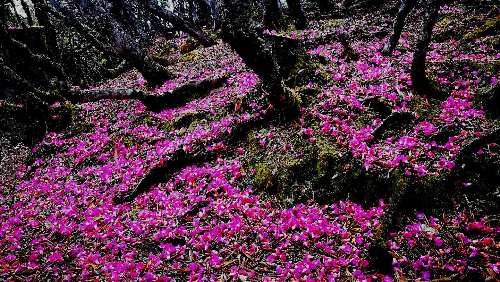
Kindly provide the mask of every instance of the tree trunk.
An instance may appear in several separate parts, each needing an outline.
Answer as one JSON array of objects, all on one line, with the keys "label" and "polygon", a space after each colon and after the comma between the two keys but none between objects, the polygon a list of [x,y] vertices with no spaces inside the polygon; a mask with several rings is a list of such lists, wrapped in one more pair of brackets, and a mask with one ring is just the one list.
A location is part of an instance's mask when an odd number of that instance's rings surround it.
[{"label": "tree trunk", "polygon": [[255,9],[259,8],[256,2],[251,0],[242,0],[238,1],[230,0],[222,0],[224,10],[222,24],[222,38],[226,42],[234,49],[250,69],[251,68],[260,78],[265,88],[269,95],[269,99],[272,105],[285,111],[293,111],[293,102],[288,95],[284,84],[285,78],[289,76],[290,71],[296,63],[298,59],[300,50],[296,41],[286,38],[271,36],[264,37],[260,26],[258,20],[253,18],[256,13]]},{"label": "tree trunk", "polygon": [[208,2],[209,1],[201,0],[196,0],[196,16],[195,23],[198,25],[206,25],[209,23],[210,19],[210,6]]},{"label": "tree trunk", "polygon": [[83,38],[89,41],[91,45],[106,55],[111,56],[117,55],[117,50],[101,41],[94,33],[93,29],[92,29],[86,25],[71,11],[60,6],[62,13],[54,9],[54,7],[47,5],[43,5],[41,9],[49,13],[57,19],[63,21],[63,23],[69,26],[74,28]]},{"label": "tree trunk", "polygon": [[147,1],[147,6],[154,15],[172,24],[175,28],[180,30],[188,34],[199,41],[203,46],[207,47],[212,46],[215,42],[207,35],[202,31],[198,29],[180,17],[166,9],[160,6],[157,1],[153,0],[144,0]]},{"label": "tree trunk", "polygon": [[295,22],[295,27],[298,29],[305,29],[307,26],[307,20],[301,5],[300,0],[287,0],[288,7],[291,15],[293,18]]},{"label": "tree trunk", "polygon": [[[50,87],[51,79],[56,77],[60,85],[65,87],[67,84],[65,72],[60,65],[46,55],[33,52],[26,44],[15,39],[10,36],[6,29],[6,23],[0,18],[0,41],[2,45],[5,64],[11,64],[16,66],[16,70],[25,76],[32,76],[31,80],[36,82],[38,86],[42,86],[46,89]],[[2,11],[0,15],[4,15]]]},{"label": "tree trunk", "polygon": [[400,7],[397,14],[393,27],[393,31],[388,41],[382,50],[382,54],[387,55],[391,55],[397,44],[399,40],[407,17],[410,12],[415,6],[417,1],[415,0],[401,0]]},{"label": "tree trunk", "polygon": [[436,91],[426,76],[426,57],[429,45],[431,41],[433,28],[437,20],[440,4],[440,0],[427,0],[425,4],[426,14],[420,35],[416,45],[411,68],[411,74],[412,84],[415,91],[420,94],[426,94],[435,95]]},{"label": "tree trunk", "polygon": [[44,27],[45,43],[45,48],[50,56],[54,58],[60,54],[60,50],[58,45],[57,34],[55,28],[52,23],[50,19],[49,15],[47,11],[43,9],[44,4],[43,0],[36,0],[32,2],[36,5],[35,6],[36,15],[40,25]]},{"label": "tree trunk", "polygon": [[217,30],[221,28],[220,13],[220,8],[218,5],[216,0],[206,0],[209,4],[212,17],[213,26],[213,30]]},{"label": "tree trunk", "polygon": [[279,28],[280,12],[279,6],[277,0],[263,0],[264,8],[263,23],[264,27],[271,30],[275,30]]},{"label": "tree trunk", "polygon": [[138,46],[138,44],[115,18],[109,17],[110,24],[113,34],[113,40],[116,47],[117,45],[118,52],[122,57],[133,65],[143,76],[150,86],[156,86],[161,84],[166,80],[170,78],[170,75],[165,68],[164,68],[150,57],[141,46]]},{"label": "tree trunk", "polygon": [[321,13],[329,13],[332,8],[332,3],[331,5],[330,0],[317,0],[319,9]]}]

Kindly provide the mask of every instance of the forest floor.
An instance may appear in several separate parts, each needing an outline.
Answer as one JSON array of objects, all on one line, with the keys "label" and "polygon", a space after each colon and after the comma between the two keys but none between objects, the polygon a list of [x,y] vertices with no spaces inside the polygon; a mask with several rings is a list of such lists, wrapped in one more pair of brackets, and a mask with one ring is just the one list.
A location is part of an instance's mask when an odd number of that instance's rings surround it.
[{"label": "forest floor", "polygon": [[[487,11],[457,4],[443,7],[428,58],[428,73],[449,94],[442,100],[412,94],[409,69],[421,11],[412,14],[409,23],[393,56],[385,57],[379,53],[393,21],[385,10],[338,19],[314,20],[306,31],[287,31],[281,35],[300,39],[308,48],[309,59],[304,65],[304,73],[314,65],[315,77],[292,91],[301,98],[300,116],[293,121],[276,118],[258,124],[271,111],[257,76],[223,43],[182,54],[179,47],[186,38],[180,38],[168,43],[170,68],[178,77],[153,90],[147,90],[140,75],[133,70],[94,88],[138,88],[156,95],[165,95],[187,83],[224,76],[229,77],[222,85],[187,102],[152,112],[141,102],[104,100],[75,106],[72,124],[62,132],[49,134],[29,153],[26,148],[12,147],[7,155],[21,160],[2,159],[3,186],[0,192],[0,280],[90,280],[94,278],[154,281],[158,278],[165,280],[233,280],[319,279],[360,280],[499,279],[499,216],[495,210],[500,196],[498,179],[484,179],[481,171],[465,173],[446,187],[436,186],[456,169],[456,158],[462,148],[476,138],[498,128],[498,121],[487,116],[478,102],[480,94],[497,84],[499,54],[491,45],[499,36],[471,35],[470,30],[479,30],[489,16]],[[368,251],[388,206],[390,194],[405,180],[421,190],[419,195],[423,200],[403,211],[387,240],[393,260],[393,274],[384,275],[371,267]],[[213,159],[183,167],[164,183],[155,184],[131,202],[116,205],[112,199],[136,186],[151,169],[166,161],[181,147],[187,154],[213,153]],[[395,126],[374,140],[373,132],[392,112],[410,112],[415,117],[404,126]],[[494,143],[476,151],[474,157],[498,169],[500,162],[500,146]],[[345,34],[359,58],[344,58],[342,43],[335,41],[336,34]],[[227,138],[236,127],[248,123],[256,125],[232,138]]]}]

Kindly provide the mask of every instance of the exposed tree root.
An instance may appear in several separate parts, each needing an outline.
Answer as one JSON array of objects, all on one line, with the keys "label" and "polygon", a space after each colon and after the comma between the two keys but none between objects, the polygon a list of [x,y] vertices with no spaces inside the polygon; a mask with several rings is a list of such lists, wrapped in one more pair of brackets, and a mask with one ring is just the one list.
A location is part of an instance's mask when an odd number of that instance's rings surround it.
[{"label": "exposed tree root", "polygon": [[69,92],[67,96],[68,100],[74,103],[92,102],[106,99],[119,100],[137,99],[142,100],[147,94],[143,91],[138,89],[126,88],[105,88],[107,89],[85,90],[76,90]]},{"label": "exposed tree root", "polygon": [[[215,152],[203,151],[187,153],[181,148],[178,148],[167,161],[162,161],[140,180],[138,185],[130,191],[123,194],[116,195],[113,199],[114,204],[121,204],[133,201],[138,196],[148,191],[152,186],[166,182],[170,179],[172,175],[184,168],[189,166],[202,164],[215,159],[217,155]],[[265,115],[256,120],[239,124],[229,132],[218,138],[219,139],[227,141],[229,143],[234,142],[240,138],[244,137],[250,130],[252,128],[269,121],[270,118],[274,116],[268,111]],[[202,139],[200,143],[205,142]]]},{"label": "exposed tree root", "polygon": [[382,98],[377,96],[371,96],[373,97],[368,97],[362,100],[362,104],[370,108],[374,111],[378,113],[384,118],[388,117],[392,112],[391,108],[388,104],[384,102]]},{"label": "exposed tree root", "polygon": [[344,59],[348,62],[354,61],[358,61],[359,59],[359,55],[351,46],[349,42],[348,37],[345,33],[342,33],[338,35],[338,40],[341,44],[343,48],[343,52],[341,56]]},{"label": "exposed tree root", "polygon": [[68,100],[74,103],[92,102],[106,99],[119,100],[124,100],[135,99],[140,100],[144,103],[148,110],[158,112],[166,108],[177,107],[195,99],[205,96],[211,90],[221,87],[227,80],[229,76],[225,75],[219,77],[207,79],[202,81],[195,81],[189,82],[171,91],[166,92],[160,95],[152,95],[139,89],[127,88],[112,88],[89,90],[75,90],[68,93]]},{"label": "exposed tree root", "polygon": [[123,60],[119,65],[114,68],[110,69],[105,69],[105,73],[106,77],[110,78],[114,78],[118,76],[123,73],[132,68],[131,64],[129,63],[125,60]]},{"label": "exposed tree root", "polygon": [[210,160],[214,155],[207,152],[203,152],[198,154],[193,154],[187,153],[181,148],[172,154],[169,160],[163,162],[153,169],[143,178],[141,180],[137,186],[128,193],[116,195],[113,199],[114,204],[121,204],[133,201],[138,196],[146,192],[154,185],[168,181],[172,175],[184,168],[189,166],[201,164]]},{"label": "exposed tree root", "polygon": [[500,141],[500,127],[496,127],[486,134],[480,137],[475,139],[463,147],[457,157],[455,162],[457,167],[466,166],[468,161],[471,158],[473,158],[473,155],[480,147],[488,145],[489,143],[498,142]]},{"label": "exposed tree root", "polygon": [[177,107],[195,99],[201,98],[209,93],[213,89],[219,88],[226,82],[229,77],[228,75],[225,75],[207,79],[200,81],[191,81],[179,87],[172,91],[167,92],[160,95],[147,95],[143,97],[143,102],[150,111],[158,112],[166,108]]},{"label": "exposed tree root", "polygon": [[410,112],[394,112],[382,121],[383,122],[376,128],[374,130],[372,134],[373,138],[370,142],[373,144],[378,141],[387,130],[395,128],[400,127],[407,124],[415,119],[415,115]]}]

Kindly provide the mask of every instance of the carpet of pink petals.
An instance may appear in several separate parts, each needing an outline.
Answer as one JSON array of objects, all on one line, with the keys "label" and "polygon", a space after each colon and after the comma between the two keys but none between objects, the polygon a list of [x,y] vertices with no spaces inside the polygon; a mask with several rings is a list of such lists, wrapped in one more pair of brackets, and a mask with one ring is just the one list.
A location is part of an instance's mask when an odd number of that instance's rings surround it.
[{"label": "carpet of pink petals", "polygon": [[[11,191],[0,191],[0,280],[15,281],[73,280],[208,281],[223,280],[262,281],[317,280],[392,280],[445,278],[458,279],[471,272],[484,277],[498,277],[500,264],[498,254],[500,228],[486,218],[476,218],[465,211],[435,217],[419,214],[387,239],[393,256],[394,275],[386,276],[373,272],[368,261],[368,250],[386,208],[384,201],[369,209],[348,200],[321,206],[313,203],[297,204],[290,208],[283,208],[253,190],[241,180],[252,172],[243,166],[238,153],[204,165],[186,167],[166,183],[157,185],[130,203],[115,205],[112,200],[116,194],[131,189],[151,168],[168,159],[173,152],[181,148],[188,153],[198,148],[227,149],[221,137],[237,124],[260,118],[267,108],[258,98],[250,97],[245,110],[239,110],[237,101],[257,92],[258,78],[244,67],[240,59],[226,51],[209,67],[192,67],[175,80],[167,82],[154,92],[168,92],[184,82],[221,74],[230,74],[230,78],[223,87],[214,90],[207,96],[180,107],[149,114],[139,101],[105,101],[83,104],[78,113],[80,121],[91,125],[90,131],[75,134],[51,133],[33,150],[51,149],[55,153],[35,160],[31,166],[20,166],[16,174],[24,180]],[[432,71],[438,72],[438,82],[454,89],[441,104],[439,112],[432,113],[399,136],[370,145],[371,133],[383,120],[375,115],[370,123],[359,126],[358,118],[371,113],[360,101],[367,97],[380,96],[396,111],[410,110],[410,104],[417,98],[411,95],[409,71],[411,55],[407,38],[403,36],[400,49],[389,59],[378,53],[384,41],[356,42],[352,47],[362,56],[357,62],[347,62],[340,58],[341,46],[335,43],[314,47],[308,53],[327,57],[331,81],[317,97],[317,103],[302,112],[303,117],[311,117],[302,130],[314,142],[316,136],[326,136],[361,160],[366,169],[388,170],[403,165],[407,173],[420,176],[437,175],[453,168],[455,155],[464,143],[488,129],[483,111],[471,103],[481,82],[479,71],[466,67],[461,74],[441,73],[434,63],[450,60],[455,62],[471,60],[489,62],[500,56],[482,46],[473,54],[460,53],[454,41],[434,44],[429,56]],[[165,123],[190,112],[204,112],[208,121],[192,128],[166,131],[159,126],[138,122],[145,116]],[[458,128],[458,133],[442,144],[430,140],[437,130],[447,126]],[[216,53],[228,47],[220,44],[202,52]],[[497,77],[490,77],[488,83],[497,83]],[[232,108],[220,117],[221,109]]]}]

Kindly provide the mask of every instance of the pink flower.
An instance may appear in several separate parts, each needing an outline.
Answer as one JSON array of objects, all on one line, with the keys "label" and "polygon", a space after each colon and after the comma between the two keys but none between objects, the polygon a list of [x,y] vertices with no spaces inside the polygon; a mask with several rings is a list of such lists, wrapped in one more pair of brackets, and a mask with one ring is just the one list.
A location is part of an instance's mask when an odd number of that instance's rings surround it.
[{"label": "pink flower", "polygon": [[439,237],[435,237],[434,240],[434,242],[437,247],[441,247],[443,244],[443,240]]},{"label": "pink flower", "polygon": [[48,261],[52,263],[58,262],[62,262],[63,260],[63,254],[59,252],[54,252],[56,253],[52,253],[48,258]]},{"label": "pink flower", "polygon": [[433,134],[437,131],[437,128],[431,123],[427,121],[426,121],[419,123],[417,126],[417,132],[424,132],[422,133],[426,136],[429,136]]},{"label": "pink flower", "polygon": [[209,262],[211,266],[218,268],[221,264],[221,259],[216,251],[212,251],[211,253],[210,260]]}]

